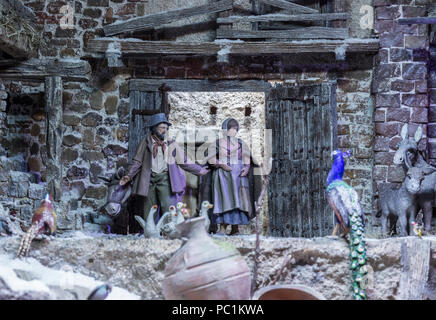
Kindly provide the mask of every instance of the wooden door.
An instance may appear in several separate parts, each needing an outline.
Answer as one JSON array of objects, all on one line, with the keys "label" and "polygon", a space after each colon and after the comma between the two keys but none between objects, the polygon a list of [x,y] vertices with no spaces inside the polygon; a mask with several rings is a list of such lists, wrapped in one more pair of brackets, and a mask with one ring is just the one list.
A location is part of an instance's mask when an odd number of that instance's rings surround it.
[{"label": "wooden door", "polygon": [[270,235],[282,237],[309,237],[324,236],[332,233],[333,223],[333,213],[329,206],[325,196],[326,180],[331,164],[331,153],[336,147],[336,98],[335,93],[336,87],[332,82],[318,85],[291,87],[280,85],[273,88],[266,94],[266,129],[272,129],[272,153],[273,161],[270,184],[268,193],[269,201],[269,216],[268,225]]}]

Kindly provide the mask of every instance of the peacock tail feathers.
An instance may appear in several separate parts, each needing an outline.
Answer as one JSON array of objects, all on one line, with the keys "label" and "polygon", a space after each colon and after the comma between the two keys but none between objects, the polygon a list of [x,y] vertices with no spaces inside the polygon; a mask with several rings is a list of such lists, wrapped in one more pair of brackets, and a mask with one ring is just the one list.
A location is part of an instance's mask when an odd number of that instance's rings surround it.
[{"label": "peacock tail feathers", "polygon": [[367,298],[365,287],[367,272],[367,264],[366,247],[364,237],[364,224],[362,212],[357,192],[350,186],[342,180],[335,180],[327,186],[326,192],[331,199],[335,199],[340,202],[340,206],[337,207],[343,219],[350,227],[349,241],[350,257],[350,266],[352,274],[352,288],[354,300],[366,300]]}]

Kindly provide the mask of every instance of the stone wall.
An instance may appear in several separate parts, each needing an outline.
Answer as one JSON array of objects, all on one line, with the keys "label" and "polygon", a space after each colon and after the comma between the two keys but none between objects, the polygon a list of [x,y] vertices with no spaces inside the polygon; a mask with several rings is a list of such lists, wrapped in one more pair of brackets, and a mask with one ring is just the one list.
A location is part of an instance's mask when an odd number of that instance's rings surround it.
[{"label": "stone wall", "polygon": [[[339,147],[352,150],[354,156],[347,166],[346,179],[354,185],[360,194],[365,213],[370,214],[372,205],[372,169],[373,161],[371,133],[373,125],[371,121],[373,105],[368,87],[372,76],[373,56],[364,54],[347,54],[344,60],[336,60],[335,54],[315,54],[251,57],[231,56],[228,63],[219,63],[216,57],[179,56],[175,57],[151,56],[124,59],[126,68],[108,68],[105,60],[88,56],[85,51],[87,40],[103,36],[102,27],[107,24],[144,14],[175,8],[183,3],[179,1],[153,1],[141,2],[122,0],[78,0],[74,2],[74,29],[62,29],[59,24],[62,15],[59,10],[67,1],[26,1],[26,5],[34,9],[38,18],[37,22],[43,33],[50,41],[49,47],[40,49],[39,55],[40,59],[87,59],[92,67],[92,80],[86,83],[63,81],[63,110],[64,135],[62,152],[64,202],[57,204],[64,215],[64,228],[93,228],[92,223],[100,223],[96,211],[105,201],[106,186],[98,179],[99,175],[108,176],[127,162],[129,109],[128,78],[224,79],[253,79],[269,81],[283,81],[297,85],[317,83],[328,80],[337,80]],[[7,80],[4,85],[10,95],[8,111],[19,107],[14,99],[26,99],[31,101],[32,107],[21,108],[29,115],[24,115],[26,127],[20,137],[28,140],[26,150],[20,153],[26,166],[15,171],[30,172],[26,162],[39,152],[42,173],[44,169],[44,135],[45,121],[31,118],[43,105],[43,84]],[[205,40],[212,35],[207,30],[204,34],[192,32],[189,37]],[[249,5],[242,0],[237,2],[239,7],[249,9]],[[153,36],[165,38],[165,32]],[[8,113],[7,117],[13,122],[14,116]],[[30,177],[29,186],[37,182]],[[28,199],[28,189],[26,195],[18,201]],[[36,92],[26,92],[32,86]],[[4,143],[13,138],[12,132]],[[254,121],[255,112],[248,121]],[[188,39],[182,36],[176,40]],[[353,14],[358,10],[352,7]]]},{"label": "stone wall", "polygon": [[[377,57],[377,64],[374,74],[372,90],[375,96],[375,136],[374,150],[375,154],[374,179],[374,187],[375,193],[380,185],[384,183],[398,185],[404,180],[404,172],[401,166],[393,166],[393,157],[398,145],[401,140],[400,131],[404,123],[409,123],[409,136],[413,136],[418,126],[423,126],[423,138],[419,144],[419,149],[423,151],[427,150],[427,135],[428,107],[429,99],[427,86],[428,70],[427,66],[429,45],[427,25],[400,25],[396,19],[422,16],[426,16],[427,10],[425,5],[426,1],[416,1],[412,0],[404,1],[376,0],[374,4],[376,12],[375,31],[379,36],[381,48]],[[374,211],[377,211],[377,201],[374,201]]]}]

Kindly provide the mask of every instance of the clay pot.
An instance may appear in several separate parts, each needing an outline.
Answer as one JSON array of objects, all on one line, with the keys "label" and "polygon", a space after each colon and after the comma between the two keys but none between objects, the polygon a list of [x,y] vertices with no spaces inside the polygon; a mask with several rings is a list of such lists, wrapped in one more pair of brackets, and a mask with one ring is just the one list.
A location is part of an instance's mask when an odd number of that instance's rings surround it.
[{"label": "clay pot", "polygon": [[312,288],[300,285],[273,285],[262,288],[255,292],[253,296],[253,300],[325,300],[324,296]]},{"label": "clay pot", "polygon": [[167,263],[164,271],[163,290],[164,297],[168,300],[178,299],[183,300],[250,300],[251,274],[248,266],[237,250],[227,243],[215,241],[206,233],[204,225],[205,221],[205,217],[198,217],[183,222],[176,226],[182,236],[188,239]]}]

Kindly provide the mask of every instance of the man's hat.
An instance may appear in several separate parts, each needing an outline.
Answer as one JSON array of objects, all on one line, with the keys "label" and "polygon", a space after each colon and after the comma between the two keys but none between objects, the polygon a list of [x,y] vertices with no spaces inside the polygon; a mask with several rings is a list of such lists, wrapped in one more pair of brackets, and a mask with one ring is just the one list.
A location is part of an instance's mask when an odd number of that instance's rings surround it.
[{"label": "man's hat", "polygon": [[171,123],[167,121],[166,117],[164,113],[160,113],[152,115],[150,122],[150,123],[148,126],[148,127],[152,127],[161,123],[165,123],[169,126],[171,126]]}]

